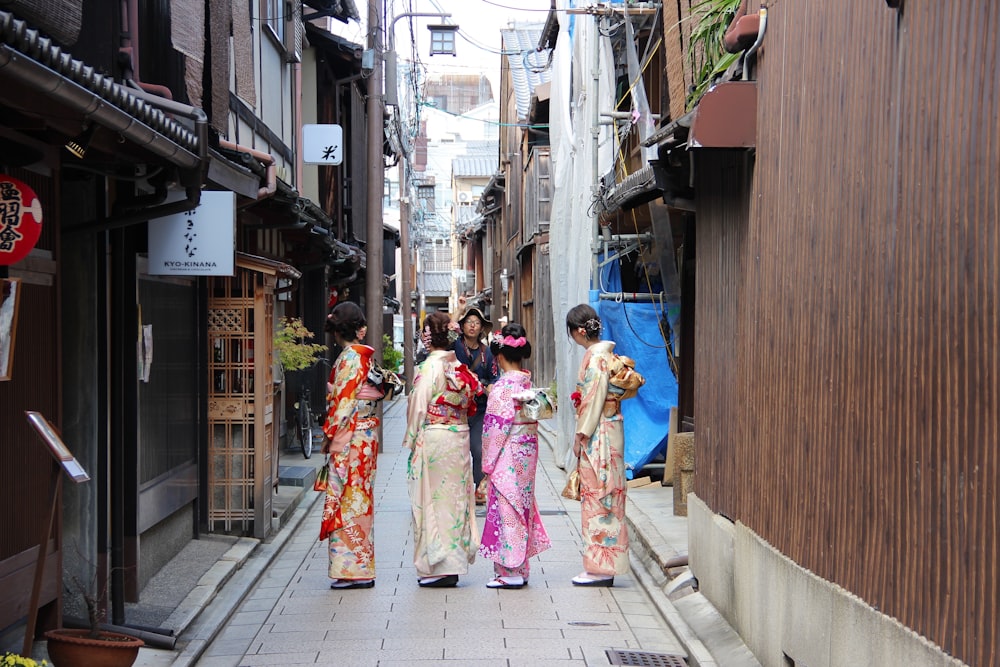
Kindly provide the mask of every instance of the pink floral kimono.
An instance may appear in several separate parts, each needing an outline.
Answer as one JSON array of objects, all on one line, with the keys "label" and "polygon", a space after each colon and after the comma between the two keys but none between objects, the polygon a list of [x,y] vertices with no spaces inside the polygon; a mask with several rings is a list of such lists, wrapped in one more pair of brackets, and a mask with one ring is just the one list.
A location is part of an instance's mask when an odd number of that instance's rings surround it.
[{"label": "pink floral kimono", "polygon": [[331,441],[331,454],[329,464],[329,483],[325,499],[319,540],[329,539],[329,576],[334,579],[375,579],[373,532],[373,488],[379,444],[378,435],[379,420],[376,415],[377,400],[365,399],[364,384],[371,366],[374,349],[366,345],[355,344],[346,347],[338,357],[330,377],[331,391],[327,398],[328,414],[323,427],[325,434]]},{"label": "pink floral kimono", "polygon": [[582,360],[577,383],[579,402],[576,409],[577,417],[576,432],[591,436],[581,453],[580,464],[582,533],[584,541],[583,565],[586,572],[593,574],[613,575],[626,573],[629,569],[627,528],[625,520],[626,490],[623,425],[619,401],[608,396],[609,365],[613,358],[614,342],[601,341],[589,347]]},{"label": "pink floral kimono", "polygon": [[540,518],[535,498],[535,476],[538,459],[537,421],[527,419],[513,396],[531,388],[531,377],[528,371],[511,371],[503,374],[494,384],[489,397],[484,420],[482,465],[489,482],[486,519],[479,554],[494,562],[494,572],[499,577],[520,576],[527,582],[530,570],[529,558],[552,546]]},{"label": "pink floral kimono", "polygon": [[454,351],[434,350],[419,367],[408,401],[407,430],[403,444],[411,450],[408,461],[407,480],[411,503],[414,540],[414,564],[419,577],[467,574],[469,563],[474,562],[478,543],[468,417],[476,409],[475,398],[482,388],[476,376],[457,360]]}]

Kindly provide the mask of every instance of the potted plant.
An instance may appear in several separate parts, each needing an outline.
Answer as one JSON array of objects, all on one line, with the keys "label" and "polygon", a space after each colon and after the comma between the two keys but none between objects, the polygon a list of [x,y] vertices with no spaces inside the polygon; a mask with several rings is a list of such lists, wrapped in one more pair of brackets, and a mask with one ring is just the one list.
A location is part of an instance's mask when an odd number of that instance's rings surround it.
[{"label": "potted plant", "polygon": [[6,652],[0,659],[0,667],[43,667],[49,664],[44,660],[39,662],[31,658],[27,658],[17,654]]},{"label": "potted plant", "polygon": [[124,634],[101,629],[102,612],[96,595],[92,595],[74,576],[73,581],[87,607],[89,628],[85,629],[74,629],[60,628],[45,632],[49,657],[55,667],[131,667],[137,659],[139,650],[144,644],[143,640]]}]

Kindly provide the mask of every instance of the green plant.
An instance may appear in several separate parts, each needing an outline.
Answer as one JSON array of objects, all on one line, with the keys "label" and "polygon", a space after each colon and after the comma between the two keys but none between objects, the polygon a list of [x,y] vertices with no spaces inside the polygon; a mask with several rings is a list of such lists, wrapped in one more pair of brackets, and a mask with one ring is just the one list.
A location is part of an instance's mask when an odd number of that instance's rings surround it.
[{"label": "green plant", "polygon": [[274,349],[278,356],[282,369],[289,371],[299,370],[307,368],[315,363],[321,353],[328,349],[326,345],[305,342],[316,337],[302,322],[300,318],[286,318],[282,317],[279,321],[279,326],[274,339]]},{"label": "green plant", "polygon": [[0,659],[0,667],[36,667],[48,665],[48,662],[44,660],[38,662],[31,658],[27,658],[17,654],[6,652]]},{"label": "green plant", "polygon": [[740,54],[730,54],[723,49],[723,38],[740,5],[741,0],[704,0],[693,7],[691,17],[694,22],[688,46],[688,61],[694,77],[694,84],[687,101],[687,108],[691,110],[717,77],[722,74],[739,58]]},{"label": "green plant", "polygon": [[391,338],[388,334],[383,334],[382,341],[383,345],[382,347],[383,363],[384,367],[394,372],[398,372],[400,366],[403,361],[403,353],[395,347]]}]

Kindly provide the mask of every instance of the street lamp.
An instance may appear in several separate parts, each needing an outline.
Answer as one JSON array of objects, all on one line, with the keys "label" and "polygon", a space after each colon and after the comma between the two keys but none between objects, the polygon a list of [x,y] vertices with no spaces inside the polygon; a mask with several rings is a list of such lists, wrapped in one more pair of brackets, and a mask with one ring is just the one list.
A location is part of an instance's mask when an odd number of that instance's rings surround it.
[{"label": "street lamp", "polygon": [[[385,101],[386,105],[398,106],[397,63],[397,58],[394,46],[394,29],[396,21],[406,17],[426,17],[451,18],[451,13],[417,13],[409,12],[394,17],[387,33],[388,41],[388,48],[385,54],[386,97]],[[455,56],[455,33],[460,27],[456,25],[434,25],[428,27],[431,33],[431,44],[430,55],[450,55]]]},{"label": "street lamp", "polygon": [[[403,156],[399,161],[400,221],[401,268],[401,306],[403,323],[404,373],[407,384],[411,387],[414,376],[414,329],[412,321],[411,280],[411,252],[409,234],[409,175],[405,141],[400,141]],[[419,17],[423,16],[445,18],[450,18],[450,13],[404,13],[394,17],[387,32],[388,48],[385,54],[385,104],[398,107],[397,62],[394,41],[395,22],[404,17]],[[450,54],[454,55],[454,33],[459,26],[431,26],[432,42],[431,55],[435,55],[434,43],[443,44],[447,41],[443,38],[435,40],[436,32],[447,32],[451,42]]]}]

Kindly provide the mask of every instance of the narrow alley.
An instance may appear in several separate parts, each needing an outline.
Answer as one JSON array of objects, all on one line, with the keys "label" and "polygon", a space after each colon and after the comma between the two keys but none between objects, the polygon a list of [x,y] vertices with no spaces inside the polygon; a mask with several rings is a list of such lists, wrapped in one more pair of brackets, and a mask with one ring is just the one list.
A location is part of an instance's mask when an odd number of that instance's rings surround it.
[{"label": "narrow alley", "polygon": [[406,451],[400,447],[405,426],[405,401],[397,401],[388,408],[384,423],[384,448],[378,462],[376,519],[377,585],[371,590],[332,591],[328,588],[326,544],[316,540],[322,504],[313,502],[309,515],[223,628],[191,663],[206,667],[325,665],[377,666],[451,664],[513,667],[558,663],[569,665],[609,665],[606,649],[683,655],[682,647],[632,575],[617,577],[613,589],[574,588],[569,581],[582,567],[578,503],[560,498],[564,473],[553,465],[550,452],[542,452],[537,480],[538,503],[554,547],[533,560],[530,584],[522,590],[489,590],[484,585],[492,576],[491,562],[479,558],[455,589],[419,589],[413,569],[409,503],[406,485]]}]

